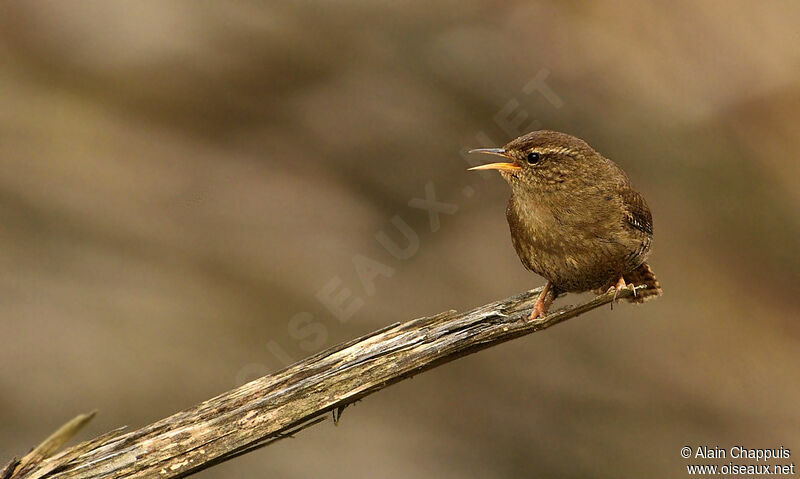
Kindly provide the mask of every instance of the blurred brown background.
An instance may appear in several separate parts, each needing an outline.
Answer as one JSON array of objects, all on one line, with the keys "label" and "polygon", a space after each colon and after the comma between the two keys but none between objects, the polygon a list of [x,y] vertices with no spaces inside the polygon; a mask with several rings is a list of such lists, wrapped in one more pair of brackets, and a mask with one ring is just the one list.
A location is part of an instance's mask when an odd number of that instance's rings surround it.
[{"label": "blurred brown background", "polygon": [[[468,173],[463,147],[500,145],[524,130],[546,127],[579,135],[626,170],[653,210],[657,237],[651,262],[666,291],[662,300],[599,310],[555,328],[452,363],[392,387],[348,409],[337,429],[329,421],[288,440],[204,472],[198,477],[685,477],[681,446],[788,447],[800,455],[798,279],[800,108],[800,4],[796,2],[502,2],[321,1],[317,2],[98,1],[3,1],[0,9],[0,462],[23,453],[73,415],[96,408],[101,411],[81,440],[124,424],[139,427],[317,351],[395,321],[483,304],[544,283],[519,265],[502,215],[509,190],[499,177]],[[316,298],[321,288],[338,281],[364,303],[349,321],[340,321]],[[379,231],[404,244],[391,219],[398,214],[418,234],[419,248],[409,260],[394,259],[375,239]],[[433,233],[426,212],[407,205],[431,184],[438,200],[458,206]],[[392,269],[367,292],[353,270],[353,257],[364,255]],[[313,318],[316,335],[307,339],[290,328],[292,317]],[[584,300],[574,294],[557,305]]]}]

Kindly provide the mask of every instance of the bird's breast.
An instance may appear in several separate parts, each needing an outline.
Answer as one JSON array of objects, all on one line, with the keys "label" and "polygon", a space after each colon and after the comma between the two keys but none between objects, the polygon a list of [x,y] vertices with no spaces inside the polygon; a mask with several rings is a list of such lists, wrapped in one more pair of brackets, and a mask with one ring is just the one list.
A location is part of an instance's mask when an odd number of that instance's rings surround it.
[{"label": "bird's breast", "polygon": [[599,210],[591,212],[552,208],[545,203],[527,200],[524,204],[512,196],[507,209],[507,217],[514,247],[524,266],[551,281],[561,289],[568,291],[582,291],[597,288],[608,282],[609,277],[622,274],[629,247],[617,241],[616,233],[621,227],[620,218],[614,218],[610,211]]}]

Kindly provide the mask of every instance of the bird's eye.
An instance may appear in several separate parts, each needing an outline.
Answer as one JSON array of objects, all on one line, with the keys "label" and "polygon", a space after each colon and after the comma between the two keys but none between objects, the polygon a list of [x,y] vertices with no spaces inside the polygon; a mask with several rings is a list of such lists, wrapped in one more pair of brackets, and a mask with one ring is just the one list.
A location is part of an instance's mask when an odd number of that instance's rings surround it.
[{"label": "bird's eye", "polygon": [[531,152],[527,154],[527,162],[532,165],[537,163],[540,159],[540,154],[537,152]]}]

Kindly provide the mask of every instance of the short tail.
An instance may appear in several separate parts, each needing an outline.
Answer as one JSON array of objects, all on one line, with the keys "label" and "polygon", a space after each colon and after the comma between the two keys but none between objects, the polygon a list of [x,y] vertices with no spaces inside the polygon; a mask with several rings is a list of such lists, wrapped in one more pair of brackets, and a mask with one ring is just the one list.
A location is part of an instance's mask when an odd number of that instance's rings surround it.
[{"label": "short tail", "polygon": [[[623,276],[626,283],[636,285],[636,295],[626,298],[627,301],[635,303],[642,303],[661,295],[662,291],[661,287],[652,270],[647,263],[642,263],[639,267]],[[647,286],[642,289],[641,286]]]}]

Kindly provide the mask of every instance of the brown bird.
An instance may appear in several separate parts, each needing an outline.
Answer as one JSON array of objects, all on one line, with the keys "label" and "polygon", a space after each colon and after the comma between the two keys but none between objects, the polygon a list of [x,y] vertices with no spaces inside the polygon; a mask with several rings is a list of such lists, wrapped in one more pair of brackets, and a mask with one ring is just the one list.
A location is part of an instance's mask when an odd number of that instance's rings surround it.
[{"label": "brown bird", "polygon": [[633,189],[625,173],[613,162],[592,149],[585,141],[564,133],[542,130],[532,132],[515,139],[502,148],[483,148],[470,151],[501,156],[507,161],[474,167],[470,170],[497,169],[513,190],[506,213],[515,250],[526,268],[544,277],[547,283],[536,302],[530,318],[544,317],[555,298],[561,293],[593,290],[599,294],[614,289],[617,293],[630,284],[635,286],[634,293],[627,301],[640,303],[660,295],[663,291],[646,261],[650,250],[653,232],[651,213],[643,197]]}]

